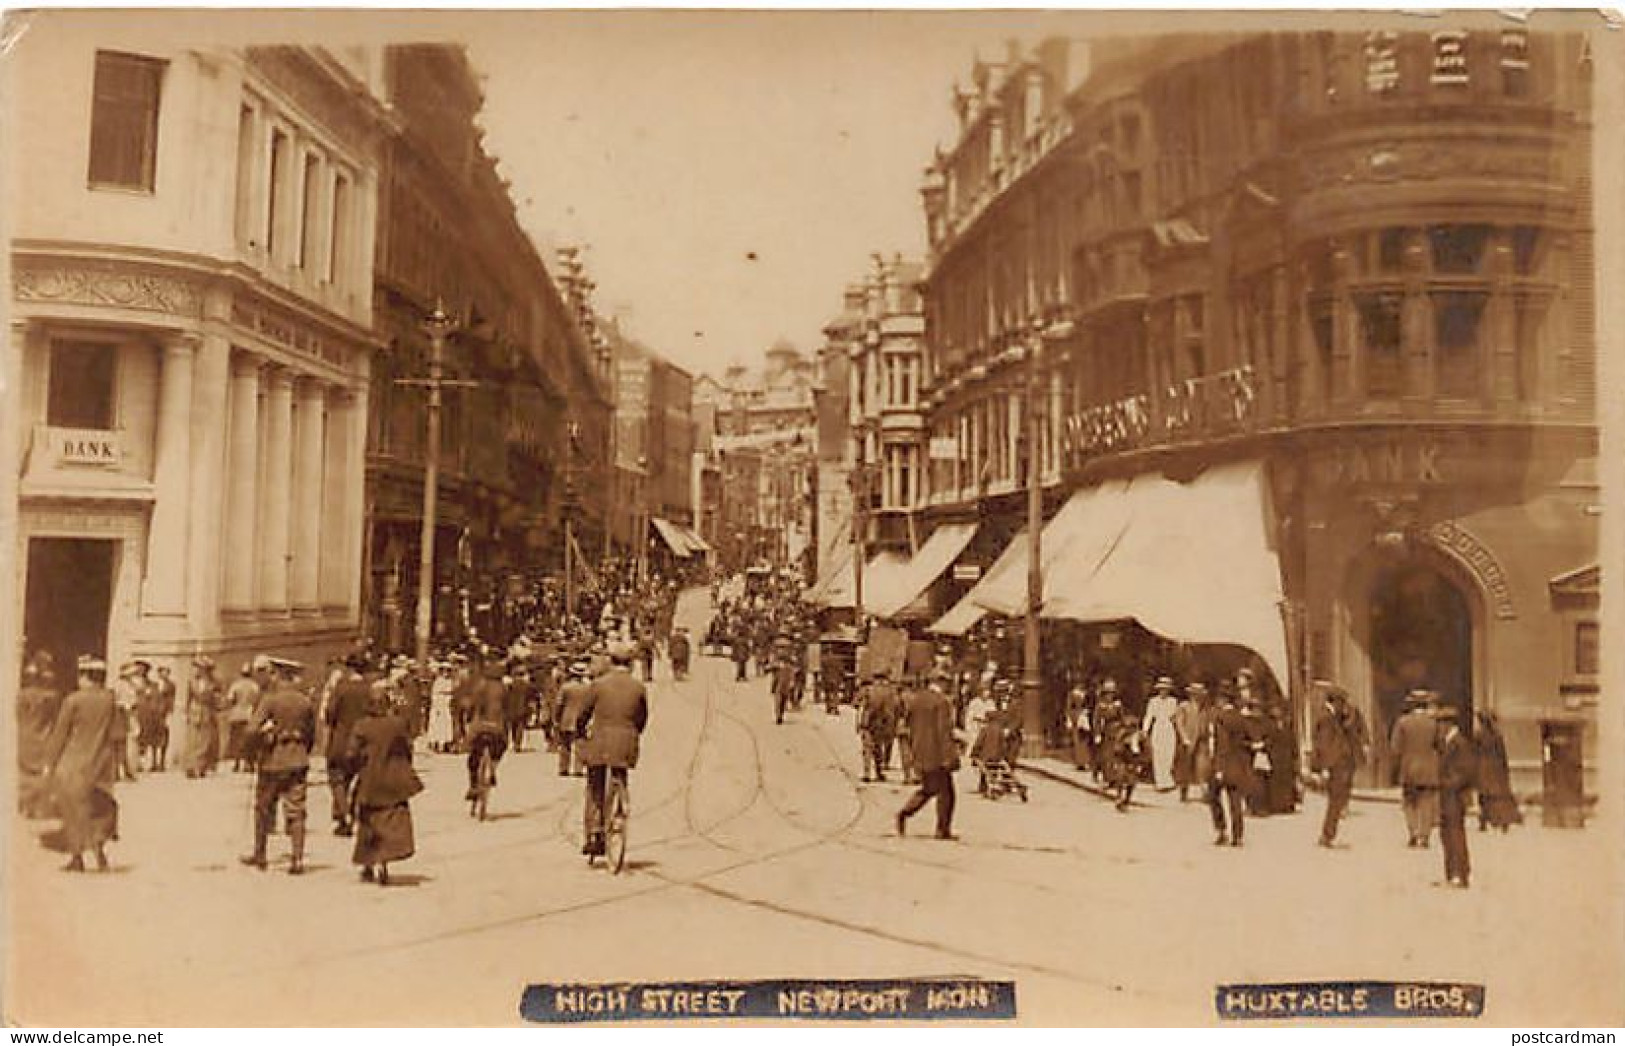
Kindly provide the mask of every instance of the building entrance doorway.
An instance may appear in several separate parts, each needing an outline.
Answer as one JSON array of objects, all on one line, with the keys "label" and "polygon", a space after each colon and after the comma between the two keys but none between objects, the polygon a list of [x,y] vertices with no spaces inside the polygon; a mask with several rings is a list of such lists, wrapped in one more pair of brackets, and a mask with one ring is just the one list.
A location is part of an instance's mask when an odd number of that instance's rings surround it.
[{"label": "building entrance doorway", "polygon": [[58,685],[72,686],[77,657],[88,653],[105,659],[108,655],[109,624],[119,541],[105,539],[37,538],[29,539],[24,626],[25,651],[48,650],[55,660]]},{"label": "building entrance doorway", "polygon": [[1474,617],[1469,597],[1456,582],[1423,557],[1411,556],[1379,565],[1368,575],[1368,649],[1373,717],[1374,750],[1383,754],[1382,778],[1387,779],[1386,740],[1396,719],[1404,713],[1406,695],[1415,688],[1437,691],[1441,704],[1456,708],[1463,731],[1471,732],[1474,701]]}]

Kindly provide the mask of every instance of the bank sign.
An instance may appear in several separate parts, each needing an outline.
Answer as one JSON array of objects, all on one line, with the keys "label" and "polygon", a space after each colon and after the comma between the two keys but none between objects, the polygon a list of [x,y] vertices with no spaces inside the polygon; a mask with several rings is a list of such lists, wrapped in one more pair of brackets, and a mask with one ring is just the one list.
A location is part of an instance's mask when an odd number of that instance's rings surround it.
[{"label": "bank sign", "polygon": [[41,426],[36,444],[43,449],[50,466],[57,467],[96,466],[112,468],[121,464],[123,457],[121,436],[117,431]]}]

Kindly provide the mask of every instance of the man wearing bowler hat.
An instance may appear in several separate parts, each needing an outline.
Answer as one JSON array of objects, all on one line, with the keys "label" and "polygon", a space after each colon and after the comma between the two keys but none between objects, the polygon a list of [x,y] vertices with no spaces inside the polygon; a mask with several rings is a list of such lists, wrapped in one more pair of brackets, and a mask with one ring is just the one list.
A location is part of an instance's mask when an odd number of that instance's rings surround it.
[{"label": "man wearing bowler hat", "polygon": [[1439,723],[1434,711],[1438,696],[1429,690],[1412,690],[1407,698],[1407,710],[1394,725],[1390,738],[1390,748],[1396,763],[1408,833],[1408,847],[1426,848],[1439,815],[1440,753],[1438,745]]}]

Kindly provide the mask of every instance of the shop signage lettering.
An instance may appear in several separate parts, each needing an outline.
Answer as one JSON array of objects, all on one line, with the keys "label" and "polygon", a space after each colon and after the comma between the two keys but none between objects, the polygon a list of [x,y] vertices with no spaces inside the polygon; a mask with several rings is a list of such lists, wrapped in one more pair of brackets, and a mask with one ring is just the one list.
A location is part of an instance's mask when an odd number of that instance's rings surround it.
[{"label": "shop signage lettering", "polygon": [[1492,604],[1495,616],[1499,619],[1514,619],[1516,615],[1509,584],[1503,571],[1493,553],[1472,534],[1449,521],[1441,521],[1428,529],[1427,533],[1432,541],[1462,562],[1477,576]]},{"label": "shop signage lettering", "polygon": [[1375,446],[1359,446],[1340,449],[1319,463],[1317,470],[1322,486],[1335,486],[1366,483],[1431,485],[1444,482],[1444,471],[1441,466],[1442,450],[1436,442],[1394,443]]},{"label": "shop signage lettering", "polygon": [[55,465],[91,465],[115,467],[122,462],[122,447],[118,434],[112,431],[45,427],[44,440]]}]

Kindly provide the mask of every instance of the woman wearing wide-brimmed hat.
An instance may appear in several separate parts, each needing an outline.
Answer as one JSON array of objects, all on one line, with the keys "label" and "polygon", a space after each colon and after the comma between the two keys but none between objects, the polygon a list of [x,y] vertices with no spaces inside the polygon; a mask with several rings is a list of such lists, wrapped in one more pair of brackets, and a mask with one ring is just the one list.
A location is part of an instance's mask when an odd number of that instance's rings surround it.
[{"label": "woman wearing wide-brimmed hat", "polygon": [[415,843],[409,800],[424,788],[412,764],[412,742],[404,717],[392,710],[385,694],[375,690],[369,701],[368,715],[355,726],[350,741],[351,763],[360,766],[354,797],[356,824],[353,862],[361,867],[361,879],[387,884],[389,877],[388,865],[413,856]]}]

